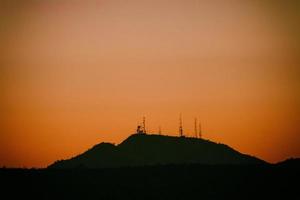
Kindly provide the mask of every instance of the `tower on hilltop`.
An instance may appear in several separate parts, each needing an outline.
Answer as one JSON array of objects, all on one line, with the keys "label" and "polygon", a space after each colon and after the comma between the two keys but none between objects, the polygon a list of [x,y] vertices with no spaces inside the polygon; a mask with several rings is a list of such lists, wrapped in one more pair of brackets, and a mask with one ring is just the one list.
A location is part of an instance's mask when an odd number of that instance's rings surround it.
[{"label": "tower on hilltop", "polygon": [[179,136],[182,137],[184,136],[183,131],[183,126],[182,123],[183,125],[182,120],[182,116],[180,112],[179,121]]}]

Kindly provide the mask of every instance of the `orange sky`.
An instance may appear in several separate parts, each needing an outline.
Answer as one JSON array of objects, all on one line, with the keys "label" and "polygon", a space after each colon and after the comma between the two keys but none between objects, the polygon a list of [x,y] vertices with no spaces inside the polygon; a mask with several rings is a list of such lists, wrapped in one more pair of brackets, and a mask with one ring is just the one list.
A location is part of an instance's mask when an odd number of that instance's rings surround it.
[{"label": "orange sky", "polygon": [[300,94],[299,27],[298,5],[288,4],[277,1],[227,1],[215,0],[211,1],[187,0],[113,0],[91,1],[31,1],[25,3],[14,1],[3,1],[0,5],[0,25],[4,28],[0,32],[0,87],[1,91],[0,140],[0,166],[27,167],[44,167],[58,159],[68,158],[86,150],[95,144],[103,141],[115,143],[119,143],[134,132],[138,121],[145,115],[149,132],[157,132],[160,124],[163,134],[178,135],[178,116],[182,112],[185,133],[193,135],[193,117],[201,118],[204,137],[217,142],[225,143],[242,152],[253,155],[271,162],[276,162],[293,156],[300,157]]}]

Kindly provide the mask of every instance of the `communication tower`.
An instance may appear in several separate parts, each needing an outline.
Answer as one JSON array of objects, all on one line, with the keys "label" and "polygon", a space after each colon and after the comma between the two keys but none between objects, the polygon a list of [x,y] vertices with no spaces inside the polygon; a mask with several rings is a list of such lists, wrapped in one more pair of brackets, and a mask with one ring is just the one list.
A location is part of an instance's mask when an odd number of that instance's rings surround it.
[{"label": "communication tower", "polygon": [[194,128],[195,138],[198,138],[198,121],[196,117],[194,120]]},{"label": "communication tower", "polygon": [[199,126],[199,138],[202,138],[202,126],[200,121]]},{"label": "communication tower", "polygon": [[179,136],[182,137],[184,136],[183,133],[182,118],[182,116],[180,112],[179,121]]}]

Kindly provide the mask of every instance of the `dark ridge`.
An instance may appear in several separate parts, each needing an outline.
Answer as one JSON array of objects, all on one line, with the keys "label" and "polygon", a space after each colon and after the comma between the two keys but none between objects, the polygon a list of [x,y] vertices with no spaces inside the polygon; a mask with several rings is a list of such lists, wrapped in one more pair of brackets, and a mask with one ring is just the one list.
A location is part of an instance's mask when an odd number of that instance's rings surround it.
[{"label": "dark ridge", "polygon": [[155,199],[160,200],[172,200],[176,199],[180,200],[199,199],[207,200],[218,199],[295,199],[299,192],[298,180],[300,179],[300,168],[296,167],[288,167],[276,165],[212,165],[190,164],[178,164],[174,165],[165,165],[126,167],[118,168],[84,169],[80,168],[72,169],[42,169],[38,170],[32,169],[0,169],[0,177],[2,184],[1,189],[1,195],[10,199],[65,199],[92,200],[96,199],[151,200]]},{"label": "dark ridge", "polygon": [[280,162],[279,161],[276,165],[278,166],[291,167],[296,167],[300,169],[300,158],[290,158],[284,161]]}]

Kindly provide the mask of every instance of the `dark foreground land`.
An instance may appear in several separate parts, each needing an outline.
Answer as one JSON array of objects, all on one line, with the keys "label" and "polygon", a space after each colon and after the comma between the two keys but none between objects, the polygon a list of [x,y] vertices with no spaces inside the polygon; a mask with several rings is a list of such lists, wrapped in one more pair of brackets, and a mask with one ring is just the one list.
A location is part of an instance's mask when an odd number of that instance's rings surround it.
[{"label": "dark foreground land", "polygon": [[0,169],[1,191],[1,196],[5,199],[132,199],[227,199],[297,199],[299,194],[300,167],[299,163],[270,165],[226,165],[207,166],[199,165],[174,165],[145,167],[110,169],[83,169],[63,170],[45,169],[41,170],[11,169]]}]

